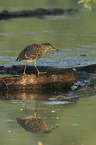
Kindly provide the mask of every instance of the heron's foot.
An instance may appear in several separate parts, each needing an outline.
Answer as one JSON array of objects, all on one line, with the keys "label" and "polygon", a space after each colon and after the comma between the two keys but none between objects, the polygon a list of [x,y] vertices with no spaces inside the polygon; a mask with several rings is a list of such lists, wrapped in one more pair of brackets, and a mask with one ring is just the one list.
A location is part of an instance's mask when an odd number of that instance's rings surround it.
[{"label": "heron's foot", "polygon": [[23,72],[23,76],[24,75],[27,73]]},{"label": "heron's foot", "polygon": [[42,72],[38,71],[38,76],[40,74],[44,74],[48,72]]}]

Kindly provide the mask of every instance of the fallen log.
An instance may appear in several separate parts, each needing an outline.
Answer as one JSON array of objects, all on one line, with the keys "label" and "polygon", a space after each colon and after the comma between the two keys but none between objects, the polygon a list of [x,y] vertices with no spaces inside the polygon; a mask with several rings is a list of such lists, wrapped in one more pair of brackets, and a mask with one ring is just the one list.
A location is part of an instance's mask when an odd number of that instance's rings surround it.
[{"label": "fallen log", "polygon": [[76,72],[76,70],[72,69],[66,69],[57,71],[52,72],[48,72],[43,74],[37,75],[39,74],[33,74],[29,75],[27,74],[19,76],[5,77],[1,78],[0,81],[0,89],[1,91],[5,91],[9,92],[21,90],[23,91],[24,90],[28,90],[35,91],[40,92],[38,91],[44,92],[48,91],[51,92],[55,90],[66,90],[66,91],[71,89],[72,85],[78,81],[78,76]]},{"label": "fallen log", "polygon": [[65,13],[71,13],[79,11],[77,10],[70,9],[66,10],[57,8],[49,9],[41,8],[37,8],[39,9],[28,10],[15,12],[11,12],[6,10],[1,11],[0,14],[0,20],[5,19],[15,18],[22,17],[40,17],[38,18],[43,17],[49,15],[59,15]]},{"label": "fallen log", "polygon": [[[70,80],[68,79],[72,79],[73,81],[73,83],[78,80],[79,81],[75,84],[74,84],[76,88],[75,88],[74,92],[72,89],[74,89],[74,86],[71,90],[71,95],[70,97],[70,92],[68,92],[70,89],[69,87],[69,90],[65,88],[63,90],[63,86],[60,86],[62,87],[54,90],[52,88],[47,91],[48,88],[42,91],[42,89],[33,90],[29,88],[30,90],[23,90],[25,89],[20,90],[20,88],[16,90],[16,87],[12,92],[12,90],[11,86],[7,86],[10,84],[7,84],[8,77],[4,77],[0,79],[0,99],[7,100],[39,100],[47,100],[52,98],[52,100],[61,100],[71,102],[76,102],[81,96],[82,93],[84,97],[87,93],[87,96],[92,96],[92,94],[96,94],[96,92],[94,88],[96,87],[96,74],[96,64],[92,64],[92,65],[77,67],[76,69],[77,71],[72,70],[67,68],[67,69],[55,67],[43,66],[36,66],[38,67],[40,71],[45,71],[47,76],[50,72],[50,76],[51,74],[56,72],[59,73],[64,70],[67,74],[67,70],[71,70],[69,76],[67,76],[64,74],[67,78],[67,80],[69,83],[70,85]],[[4,75],[8,74],[15,77],[13,77],[14,78],[16,79],[16,75],[23,77],[22,75],[24,67],[23,65],[15,65],[11,66],[7,66],[9,67],[1,66],[0,67],[0,72],[1,76]],[[37,74],[36,70],[34,66],[27,66],[26,73],[26,78],[28,73],[28,76],[35,75]],[[71,76],[71,75],[73,71],[73,76]],[[61,94],[65,94],[66,95],[61,95]],[[78,78],[79,75],[79,80]],[[12,79],[12,76],[11,78]],[[66,94],[67,93],[67,96]]]}]

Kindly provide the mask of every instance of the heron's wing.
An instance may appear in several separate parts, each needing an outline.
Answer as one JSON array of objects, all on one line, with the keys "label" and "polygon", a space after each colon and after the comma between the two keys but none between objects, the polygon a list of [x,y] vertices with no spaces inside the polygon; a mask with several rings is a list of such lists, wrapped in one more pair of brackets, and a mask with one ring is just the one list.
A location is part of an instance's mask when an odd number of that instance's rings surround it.
[{"label": "heron's wing", "polygon": [[23,60],[34,60],[40,58],[41,54],[40,56],[40,45],[36,44],[31,44],[33,45],[30,45],[26,47],[22,50],[17,58],[18,61]]}]

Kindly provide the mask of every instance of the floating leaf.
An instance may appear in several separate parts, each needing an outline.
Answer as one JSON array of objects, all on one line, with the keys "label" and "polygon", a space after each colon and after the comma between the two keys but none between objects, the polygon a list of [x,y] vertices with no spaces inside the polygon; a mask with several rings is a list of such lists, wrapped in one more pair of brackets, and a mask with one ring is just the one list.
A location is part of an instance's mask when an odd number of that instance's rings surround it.
[{"label": "floating leaf", "polygon": [[96,0],[80,0],[76,3],[80,4],[83,3],[85,8],[90,9],[91,9],[91,3],[96,3]]},{"label": "floating leaf", "polygon": [[81,0],[77,2],[79,4],[84,3],[84,0]]}]

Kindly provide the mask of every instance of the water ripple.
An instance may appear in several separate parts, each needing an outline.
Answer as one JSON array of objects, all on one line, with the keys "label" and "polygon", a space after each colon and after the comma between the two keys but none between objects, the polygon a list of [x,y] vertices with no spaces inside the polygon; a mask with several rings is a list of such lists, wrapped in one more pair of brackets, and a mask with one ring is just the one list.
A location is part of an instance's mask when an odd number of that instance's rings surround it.
[{"label": "water ripple", "polygon": [[0,36],[16,36],[11,32],[9,33],[0,33]]}]

